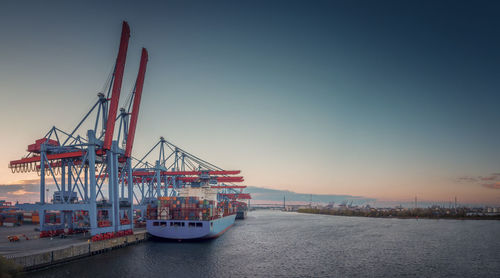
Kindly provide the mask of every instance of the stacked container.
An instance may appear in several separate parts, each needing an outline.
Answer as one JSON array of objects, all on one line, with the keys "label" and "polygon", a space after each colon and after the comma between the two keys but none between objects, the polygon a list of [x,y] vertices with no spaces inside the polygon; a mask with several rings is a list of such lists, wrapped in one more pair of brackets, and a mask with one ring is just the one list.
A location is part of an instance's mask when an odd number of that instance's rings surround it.
[{"label": "stacked container", "polygon": [[221,201],[219,204],[223,211],[223,216],[231,215],[236,213],[236,208],[231,202],[225,201]]},{"label": "stacked container", "polygon": [[45,222],[43,223],[56,224],[60,224],[61,222],[61,216],[60,212],[46,212],[45,215]]},{"label": "stacked container", "polygon": [[156,211],[157,218],[151,218],[149,219],[178,220],[211,220],[217,218],[217,205],[215,201],[209,200],[204,200],[198,197],[191,197],[160,197],[158,200],[157,213]]},{"label": "stacked container", "polygon": [[109,212],[106,210],[98,210],[97,213],[98,211],[97,221],[98,227],[110,227],[112,223],[111,222],[109,219]]},{"label": "stacked container", "polygon": [[9,210],[11,211],[3,212],[2,213],[2,224],[3,226],[12,227],[17,225],[21,225],[22,221],[23,214],[22,212],[18,212],[14,210]]},{"label": "stacked container", "polygon": [[23,222],[26,223],[30,224],[33,223],[32,218],[32,212],[24,212],[23,215]]},{"label": "stacked container", "polygon": [[40,220],[39,216],[39,212],[37,211],[33,211],[32,214],[32,223],[35,224],[39,224]]}]

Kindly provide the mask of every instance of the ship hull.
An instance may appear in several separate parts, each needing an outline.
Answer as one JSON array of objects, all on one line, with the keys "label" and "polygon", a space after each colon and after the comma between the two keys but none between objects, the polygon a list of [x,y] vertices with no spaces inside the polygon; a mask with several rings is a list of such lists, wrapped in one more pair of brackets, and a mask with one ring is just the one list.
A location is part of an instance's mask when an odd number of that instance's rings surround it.
[{"label": "ship hull", "polygon": [[247,210],[238,210],[236,215],[236,219],[238,219],[242,220],[246,218],[247,216]]},{"label": "ship hull", "polygon": [[213,220],[200,221],[194,220],[147,220],[146,227],[149,234],[157,238],[179,240],[192,240],[216,238],[221,235],[234,225],[236,214],[232,214],[224,217]]}]

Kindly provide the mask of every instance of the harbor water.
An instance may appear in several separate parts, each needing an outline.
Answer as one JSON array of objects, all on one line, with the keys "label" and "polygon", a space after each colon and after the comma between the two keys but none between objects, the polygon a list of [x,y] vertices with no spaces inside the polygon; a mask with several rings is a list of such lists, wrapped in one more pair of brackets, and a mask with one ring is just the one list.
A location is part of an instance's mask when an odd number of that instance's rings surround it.
[{"label": "harbor water", "polygon": [[417,277],[500,277],[500,221],[468,220],[385,219],[302,214],[296,213],[264,210],[250,212],[247,219],[239,221],[218,239],[198,242],[147,242],[95,256],[85,258],[47,269],[29,273],[28,277],[218,277]]}]

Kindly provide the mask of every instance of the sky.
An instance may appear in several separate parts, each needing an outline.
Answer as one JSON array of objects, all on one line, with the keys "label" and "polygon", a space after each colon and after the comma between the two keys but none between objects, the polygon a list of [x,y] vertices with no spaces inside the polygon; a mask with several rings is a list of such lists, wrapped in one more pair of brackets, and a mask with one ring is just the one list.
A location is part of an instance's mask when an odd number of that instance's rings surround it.
[{"label": "sky", "polygon": [[241,169],[247,185],[301,193],[352,195],[384,201],[411,201],[415,198],[431,201],[450,201],[456,196],[461,202],[500,205],[500,100],[498,83],[500,79],[500,4],[495,1],[139,1],[3,1],[0,11],[0,127],[0,166],[0,189],[0,198],[37,200],[37,175],[11,173],[6,164],[25,155],[27,146],[42,137],[54,125],[64,130],[71,130],[96,100],[108,77],[116,56],[122,20],[129,21],[131,33],[121,100],[125,99],[132,88],[138,68],[141,47],[146,47],[150,55],[134,147],[134,156],[141,156],[162,136],[179,146],[225,169]]}]

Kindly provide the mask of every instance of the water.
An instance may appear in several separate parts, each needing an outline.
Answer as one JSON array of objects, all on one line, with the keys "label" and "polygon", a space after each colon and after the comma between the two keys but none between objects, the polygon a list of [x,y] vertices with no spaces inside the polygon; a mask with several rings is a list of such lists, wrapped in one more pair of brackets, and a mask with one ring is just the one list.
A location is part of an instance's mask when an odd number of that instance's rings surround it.
[{"label": "water", "polygon": [[32,277],[160,277],[369,277],[500,277],[500,221],[387,219],[300,214],[271,211],[250,212],[248,219],[236,222],[235,226],[215,240],[194,243],[148,242],[76,261],[27,275]]}]

